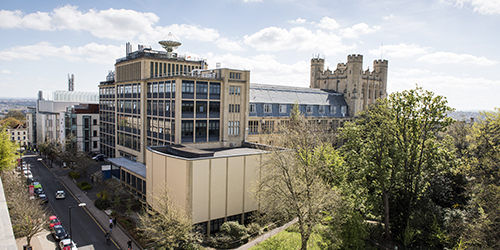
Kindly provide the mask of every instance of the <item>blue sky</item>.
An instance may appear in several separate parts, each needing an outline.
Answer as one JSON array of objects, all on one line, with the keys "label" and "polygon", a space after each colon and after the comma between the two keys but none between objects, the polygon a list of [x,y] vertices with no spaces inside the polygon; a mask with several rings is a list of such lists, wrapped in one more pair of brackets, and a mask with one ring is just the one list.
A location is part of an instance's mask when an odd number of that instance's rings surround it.
[{"label": "blue sky", "polygon": [[290,0],[152,1],[104,1],[1,1],[0,10],[0,97],[36,97],[38,91],[67,90],[68,74],[75,74],[75,91],[98,91],[98,85],[114,67],[115,60],[125,56],[125,42],[131,42],[135,51],[138,44],[146,44],[157,50],[163,50],[157,42],[171,33],[183,44],[176,52],[194,57],[207,59],[210,68],[214,68],[219,61],[222,67],[251,70],[251,83],[300,86],[309,87],[310,59],[315,55],[322,55],[330,69],[335,69],[338,62],[346,62],[348,54],[362,54],[364,58],[363,68],[372,70],[373,60],[382,58],[389,60],[388,93],[414,88],[417,84],[425,89],[447,97],[450,106],[459,110],[490,110],[499,106],[500,80],[500,52],[498,48],[500,33],[500,0],[384,0],[380,1]]}]

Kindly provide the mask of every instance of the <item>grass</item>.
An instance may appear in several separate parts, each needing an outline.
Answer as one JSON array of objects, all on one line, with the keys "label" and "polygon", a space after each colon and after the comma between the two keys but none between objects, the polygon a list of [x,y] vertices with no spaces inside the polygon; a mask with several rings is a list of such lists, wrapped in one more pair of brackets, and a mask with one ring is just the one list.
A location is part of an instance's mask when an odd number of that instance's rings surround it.
[{"label": "grass", "polygon": [[[259,244],[251,248],[250,250],[283,250],[296,249],[300,249],[301,244],[301,240],[300,233],[284,230],[283,231]],[[308,249],[313,250],[321,250],[317,243],[322,241],[321,237],[317,234],[313,233],[310,238],[308,242]]]}]

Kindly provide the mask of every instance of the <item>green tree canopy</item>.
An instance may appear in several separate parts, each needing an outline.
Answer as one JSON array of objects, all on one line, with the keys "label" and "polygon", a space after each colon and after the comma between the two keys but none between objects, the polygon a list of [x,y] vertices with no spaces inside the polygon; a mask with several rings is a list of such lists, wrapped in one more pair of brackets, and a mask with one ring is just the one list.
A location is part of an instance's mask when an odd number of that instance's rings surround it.
[{"label": "green tree canopy", "polygon": [[[448,107],[446,99],[418,87],[415,89],[391,94],[387,99],[380,100],[374,105],[363,111],[355,121],[346,124],[338,132],[346,141],[341,150],[345,158],[349,172],[347,180],[355,184],[351,185],[352,190],[358,190],[358,199],[361,206],[367,209],[368,213],[379,215],[384,220],[386,238],[390,239],[393,231],[404,241],[405,236],[404,232],[409,232],[415,220],[418,204],[425,192],[433,175],[440,171],[446,171],[453,160],[453,155],[449,149],[449,145],[436,137],[439,132],[444,130],[453,122],[447,115],[452,109]],[[397,209],[396,213],[391,213],[391,208]],[[382,207],[382,212],[377,208]]]},{"label": "green tree canopy", "polygon": [[18,145],[14,142],[10,140],[10,135],[6,132],[5,128],[2,128],[0,132],[0,172],[1,172],[13,169],[16,165],[16,159],[20,156],[16,153],[19,148]]}]

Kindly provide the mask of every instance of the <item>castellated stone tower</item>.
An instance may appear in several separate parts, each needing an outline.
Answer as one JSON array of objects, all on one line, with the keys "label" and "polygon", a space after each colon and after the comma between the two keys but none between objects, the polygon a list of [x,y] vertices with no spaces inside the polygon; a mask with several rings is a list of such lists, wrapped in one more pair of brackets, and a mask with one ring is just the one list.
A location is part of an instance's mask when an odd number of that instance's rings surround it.
[{"label": "castellated stone tower", "polygon": [[324,59],[317,57],[311,59],[311,77],[310,88],[326,89],[336,91],[343,94],[348,106],[348,110],[349,116],[355,116],[359,111],[363,110],[369,105],[375,102],[376,98],[383,98],[387,97],[387,84],[388,60],[374,60],[373,65],[374,70],[370,73],[369,69],[363,72],[363,56],[353,54],[347,56],[347,63],[339,63],[334,71],[328,69],[324,70]]}]

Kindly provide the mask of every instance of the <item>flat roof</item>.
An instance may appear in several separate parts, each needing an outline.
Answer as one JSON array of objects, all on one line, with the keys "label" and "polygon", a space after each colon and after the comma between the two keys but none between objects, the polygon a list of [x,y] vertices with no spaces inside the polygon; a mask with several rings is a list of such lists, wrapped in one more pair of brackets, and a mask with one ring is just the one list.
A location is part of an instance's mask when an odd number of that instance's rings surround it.
[{"label": "flat roof", "polygon": [[130,159],[122,157],[118,158],[107,158],[107,162],[108,161],[114,165],[122,167],[145,178],[146,178],[146,166],[142,163],[130,160]]},{"label": "flat roof", "polygon": [[256,147],[242,146],[238,147],[218,148],[211,148],[201,149],[189,147],[183,145],[179,145],[169,146],[164,145],[162,146],[155,146],[149,147],[146,149],[153,151],[163,154],[187,160],[194,160],[214,158],[239,156],[265,153],[266,151]]}]

